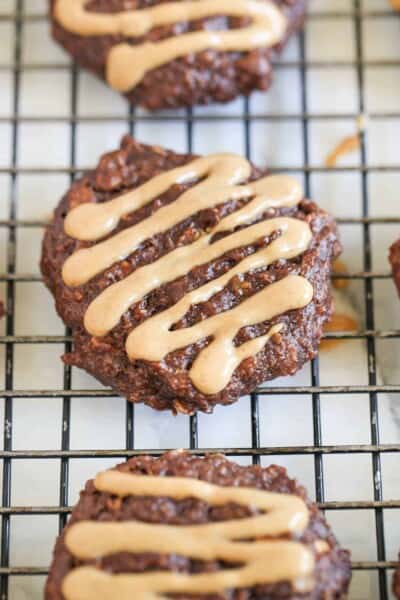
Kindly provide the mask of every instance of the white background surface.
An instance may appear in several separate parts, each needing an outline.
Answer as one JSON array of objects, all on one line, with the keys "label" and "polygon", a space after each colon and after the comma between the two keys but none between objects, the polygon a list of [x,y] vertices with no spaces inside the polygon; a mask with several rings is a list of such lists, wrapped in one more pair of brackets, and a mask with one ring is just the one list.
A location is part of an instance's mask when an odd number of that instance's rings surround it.
[{"label": "white background surface", "polygon": [[[277,68],[274,87],[268,94],[255,94],[249,103],[252,114],[281,116],[279,120],[259,119],[250,124],[251,159],[262,166],[301,168],[304,163],[301,81],[299,68]],[[21,68],[19,114],[24,117],[68,117],[71,107],[70,77],[68,58],[50,39],[45,19],[22,23],[22,65],[47,65],[46,69]],[[326,68],[322,65],[307,68],[307,109],[314,116],[334,113],[338,119],[311,118],[307,128],[311,166],[322,166],[325,156],[343,136],[354,133],[358,102],[356,66]],[[371,66],[364,68],[366,112],[372,113],[367,130],[367,164],[400,166],[400,68]],[[77,113],[79,117],[109,116],[109,121],[79,122],[76,133],[76,162],[79,167],[93,166],[102,151],[115,148],[126,129],[127,103],[88,74],[79,73]],[[71,404],[71,449],[125,449],[126,401],[116,398],[76,399]],[[260,400],[261,446],[308,446],[314,444],[311,395],[261,396]],[[306,51],[307,61],[355,61],[356,53],[351,0],[310,0],[310,12],[349,12],[348,18],[309,19],[307,26]],[[17,399],[13,401],[12,445],[14,450],[53,450],[61,448],[62,399]],[[37,123],[23,119],[17,129],[17,166],[23,168],[69,168],[71,127],[68,121]],[[369,402],[367,394],[321,396],[323,444],[370,444]],[[58,516],[11,516],[10,566],[47,567],[58,528]],[[12,504],[18,506],[57,506],[59,499],[60,460],[25,459],[12,462]],[[371,455],[365,454],[323,456],[326,501],[373,500]],[[63,366],[60,360],[62,344],[14,346],[14,387],[19,390],[62,389]],[[16,283],[15,335],[62,335],[65,329],[55,313],[52,299],[41,283]],[[251,447],[250,399],[244,398],[231,407],[217,409],[212,416],[199,415],[199,447]],[[312,198],[339,217],[360,217],[362,209],[361,177],[359,171],[312,172],[310,180]],[[47,219],[70,180],[64,172],[43,175],[23,173],[17,177],[17,218],[23,220]],[[140,405],[135,408],[135,447],[144,449],[188,447],[189,441],[188,418],[156,413]],[[345,341],[333,351],[320,355],[320,385],[362,385],[368,383],[365,341]],[[352,549],[354,560],[376,560],[375,519],[372,510],[328,511],[327,515],[343,545]],[[5,170],[12,162],[13,77],[11,69],[0,68],[0,219],[8,217],[11,181]],[[385,17],[365,19],[362,32],[365,57],[369,62],[400,60],[400,19],[389,14]],[[201,153],[224,151],[245,152],[245,131],[241,120],[213,122],[205,120],[193,126],[193,151]],[[400,216],[400,170],[372,172],[368,178],[371,216]],[[184,121],[171,122],[138,121],[134,131],[138,139],[186,152],[187,130]],[[384,279],[374,281],[376,329],[400,329],[400,307],[392,281]],[[37,274],[42,229],[17,227],[17,273]],[[84,481],[98,470],[116,463],[115,459],[70,459],[69,503],[74,504]],[[394,339],[376,342],[380,372],[386,383],[399,383],[400,341]],[[309,455],[263,457],[263,465],[273,461],[284,465],[314,493],[314,458]],[[394,225],[372,225],[374,270],[388,273],[387,254],[388,245],[400,234]],[[350,271],[363,270],[361,225],[341,226],[345,261]],[[400,399],[379,394],[381,443],[400,443],[400,434],[393,417]],[[382,457],[383,500],[400,499],[399,455],[385,453]],[[10,577],[10,599],[15,600],[41,599],[44,577]],[[351,600],[375,600],[379,597],[376,571],[355,572],[350,596]],[[387,560],[394,560],[400,547],[400,510],[392,509],[384,511]],[[12,64],[15,39],[14,22],[0,19],[0,65]],[[245,103],[240,99],[228,106],[195,109],[195,115],[242,115]],[[351,283],[349,295],[354,311],[363,329],[363,284]],[[83,372],[73,370],[74,389],[100,388],[99,384]],[[310,385],[309,366],[295,377],[271,385]],[[7,228],[0,227],[0,272],[6,272]],[[25,0],[25,13],[45,13],[46,0]],[[293,39],[281,60],[290,62],[299,58],[299,39]],[[364,11],[388,9],[385,0],[363,0]],[[341,166],[360,165],[358,153],[342,159]],[[0,387],[4,387],[4,345],[0,345]],[[13,10],[14,0],[0,0],[0,14]],[[394,115],[391,119],[379,117],[388,111]]]}]

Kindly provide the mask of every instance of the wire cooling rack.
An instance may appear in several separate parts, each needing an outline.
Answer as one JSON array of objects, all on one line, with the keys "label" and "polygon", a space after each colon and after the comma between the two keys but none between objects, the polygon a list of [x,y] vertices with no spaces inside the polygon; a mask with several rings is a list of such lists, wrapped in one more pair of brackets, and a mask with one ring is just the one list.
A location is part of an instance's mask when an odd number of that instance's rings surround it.
[{"label": "wire cooling rack", "polygon": [[[19,600],[40,598],[54,537],[64,525],[79,488],[99,467],[139,453],[159,454],[166,448],[184,446],[199,454],[211,448],[245,462],[290,464],[296,476],[301,459],[307,460],[308,489],[328,515],[344,545],[353,546],[346,533],[355,522],[355,541],[369,550],[353,552],[354,580],[350,598],[387,600],[390,596],[390,577],[399,538],[400,493],[397,476],[400,441],[395,424],[392,438],[382,431],[382,406],[395,406],[400,380],[386,378],[383,384],[376,359],[385,354],[394,365],[400,330],[393,328],[394,318],[381,319],[378,309],[386,297],[397,308],[385,255],[400,220],[395,201],[386,205],[378,192],[400,183],[399,136],[400,96],[394,96],[389,83],[400,89],[400,39],[399,22],[384,0],[338,0],[313,2],[306,29],[276,63],[276,90],[289,73],[297,83],[281,102],[267,104],[275,92],[229,106],[153,115],[127,109],[123,102],[95,80],[83,74],[47,39],[44,0],[0,0],[0,80],[2,89],[0,103],[0,243],[4,243],[6,259],[0,257],[0,280],[7,309],[0,341],[4,367],[4,387],[0,392],[4,402],[2,468],[0,598]],[[319,187],[328,194],[331,212],[338,214],[332,198],[343,201],[339,221],[345,240],[353,240],[360,261],[349,259],[350,272],[335,275],[349,280],[359,303],[360,331],[327,335],[361,350],[366,376],[359,380],[350,351],[350,381],[331,365],[332,377],[324,377],[325,359],[315,359],[298,379],[273,382],[236,406],[219,410],[211,417],[165,417],[117,399],[106,401],[113,394],[72,369],[59,367],[59,355],[72,344],[68,332],[62,332],[55,317],[35,311],[40,280],[36,265],[44,221],[41,201],[51,194],[53,207],[64,187],[105,148],[91,140],[90,160],[79,147],[83,137],[109,126],[105,144],[115,148],[121,132],[151,132],[151,139],[172,147],[178,139],[182,151],[217,150],[210,139],[242,150],[259,164],[266,157],[256,149],[283,143],[286,162],[272,161],[272,170],[293,172],[304,177],[305,188],[314,198]],[[325,139],[327,147],[344,132],[351,133],[358,115],[368,113],[369,125],[363,135],[359,156],[328,172],[315,145],[316,136]],[[341,420],[328,407],[349,407],[356,398],[354,435],[325,435],[326,410],[330,427]],[[81,107],[80,87],[92,88],[87,107],[97,94],[107,100],[96,113]],[[307,435],[285,445],[285,431],[293,409],[295,415],[294,430],[307,423]],[[369,491],[347,499],[344,480],[351,470],[350,479],[368,486]],[[34,88],[39,80],[50,82],[39,102],[26,102],[27,87]],[[223,426],[240,429],[243,418],[249,427],[246,437],[222,435]],[[63,160],[54,150],[52,128],[63,127],[61,141]],[[313,90],[317,78],[331,91],[317,102]],[[341,460],[334,474],[336,488],[330,484],[329,460]],[[379,154],[375,141],[376,128],[386,133]],[[106,434],[117,420],[124,439]],[[371,100],[371,86],[380,88],[385,101]],[[88,435],[83,422],[101,430],[98,438]],[[379,38],[377,53],[371,51],[368,35]],[[294,139],[300,148],[299,157],[287,152]],[[215,441],[205,434],[217,425],[220,437]],[[23,156],[29,138],[35,149],[28,159]],[[374,260],[375,239],[381,243],[380,259]],[[325,53],[327,42],[337,50],[332,59]],[[357,420],[368,429],[363,437],[358,435]],[[398,40],[397,55],[385,36]],[[277,433],[271,443],[267,434],[275,423]],[[50,188],[54,178],[61,189],[58,195]],[[53,77],[63,77],[63,92],[59,88]],[[57,489],[44,494],[50,479]],[[297,105],[285,101],[298,93]],[[201,127],[205,128],[200,144],[196,137]],[[41,361],[37,358],[45,347],[49,352]],[[229,137],[221,142],[221,126]],[[387,542],[392,530],[396,532],[394,542]],[[386,494],[384,472],[390,475]],[[152,427],[170,432],[154,434]],[[357,459],[364,465],[359,476]],[[350,57],[341,51],[351,46]],[[277,414],[266,411],[272,405]]]}]

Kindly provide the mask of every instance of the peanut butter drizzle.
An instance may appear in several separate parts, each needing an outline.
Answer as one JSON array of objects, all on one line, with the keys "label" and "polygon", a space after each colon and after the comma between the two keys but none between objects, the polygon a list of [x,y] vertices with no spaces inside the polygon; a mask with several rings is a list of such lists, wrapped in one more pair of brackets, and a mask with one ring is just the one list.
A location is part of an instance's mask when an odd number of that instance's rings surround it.
[{"label": "peanut butter drizzle", "polygon": [[[175,499],[197,498],[215,506],[234,503],[259,509],[262,513],[248,518],[188,526],[173,526],[132,521],[124,522],[83,522],[75,524],[66,532],[65,545],[77,559],[88,560],[121,552],[175,554],[201,560],[221,560],[244,565],[237,568],[195,575],[166,572],[156,572],[137,574],[108,574],[93,567],[80,567],[71,571],[62,582],[62,593],[66,600],[132,600],[167,600],[166,594],[201,594],[222,593],[228,589],[238,589],[255,585],[289,581],[301,591],[309,591],[313,585],[314,556],[306,546],[296,541],[265,539],[258,542],[257,538],[291,535],[300,536],[309,523],[309,513],[304,501],[296,496],[240,487],[221,487],[190,478],[143,476],[115,471],[108,471],[97,475],[95,486],[98,490],[122,497],[130,496],[171,497]],[[255,541],[243,542],[239,540],[251,538]]]},{"label": "peanut butter drizzle", "polygon": [[344,138],[326,158],[325,163],[326,168],[334,168],[338,162],[340,158],[357,151],[361,145],[361,141],[360,134],[358,133],[351,136]]},{"label": "peanut butter drizzle", "polygon": [[[161,174],[135,190],[105,203],[81,205],[70,212],[65,221],[65,230],[70,236],[83,241],[100,241],[96,245],[76,251],[65,263],[63,269],[63,281],[70,286],[82,285],[115,263],[130,255],[147,239],[170,228],[201,210],[219,205],[231,199],[250,199],[243,208],[223,218],[216,227],[191,244],[176,249],[152,263],[138,269],[123,280],[109,286],[88,307],[84,320],[85,329],[93,336],[104,336],[116,326],[128,308],[157,288],[190,272],[193,268],[216,259],[231,250],[253,244],[279,230],[281,235],[267,246],[245,258],[225,274],[187,294],[172,307],[150,318],[132,331],[126,340],[126,349],[130,360],[161,361],[171,352],[208,338],[208,345],[199,354],[190,370],[190,376],[194,385],[205,394],[217,393],[226,387],[234,371],[242,361],[257,354],[271,337],[282,329],[282,324],[275,325],[266,334],[235,347],[234,341],[237,334],[244,326],[254,325],[307,305],[313,297],[313,288],[304,277],[289,276],[257,293],[232,310],[221,313],[185,329],[170,331],[172,325],[182,319],[193,304],[204,302],[223,289],[234,276],[240,276],[252,270],[265,267],[277,260],[294,258],[306,250],[311,240],[311,233],[308,224],[298,219],[280,217],[248,225],[270,208],[295,206],[302,198],[302,189],[296,181],[287,176],[270,176],[245,185],[238,185],[250,176],[251,168],[247,160],[233,155],[216,155],[195,160],[187,165]],[[144,206],[175,184],[203,180],[171,203],[137,224],[101,241],[106,236],[112,234],[122,217]],[[219,232],[229,232],[242,225],[248,226],[213,243],[212,238]]]},{"label": "peanut butter drizzle", "polygon": [[185,166],[158,175],[140,187],[109,202],[94,204],[86,203],[72,210],[65,219],[65,232],[72,237],[84,241],[97,241],[114,230],[122,217],[137,210],[167,191],[172,185],[188,183],[205,177],[206,179],[180,196],[175,202],[160,209],[149,218],[92,247],[75,252],[64,264],[63,277],[68,286],[80,286],[116,262],[124,259],[135,251],[145,240],[165,231],[194,214],[206,209],[212,208],[229,200],[239,200],[254,197],[253,201],[240,210],[221,221],[220,226],[213,230],[213,234],[223,230],[228,230],[251,221],[271,207],[295,206],[302,198],[302,188],[294,179],[284,176],[267,177],[246,185],[238,185],[251,175],[251,167],[247,160],[236,155],[222,154],[197,159]]},{"label": "peanut butter drizzle", "polygon": [[[330,322],[327,323],[324,327],[324,333],[335,333],[356,332],[358,329],[358,324],[356,320],[351,316],[341,313],[334,313],[334,314]],[[338,339],[323,339],[320,345],[320,350],[330,350],[335,348],[339,345],[343,343],[344,340]]]},{"label": "peanut butter drizzle", "polygon": [[278,282],[268,286],[233,309],[216,315],[187,328],[170,331],[171,326],[185,315],[192,304],[203,301],[212,295],[213,281],[185,297],[171,308],[145,321],[129,334],[126,345],[127,353],[131,360],[140,358],[146,360],[160,361],[169,353],[211,336],[212,340],[198,355],[190,371],[190,376],[194,385],[206,394],[216,394],[227,386],[233,373],[243,360],[254,356],[261,351],[268,340],[283,328],[282,324],[272,327],[267,334],[248,341],[239,346],[235,346],[234,340],[238,332],[244,327],[269,320],[290,310],[302,308],[310,302],[313,296],[313,288],[305,278],[291,275]]},{"label": "peanut butter drizzle", "polygon": [[[341,274],[348,275],[348,269],[345,263],[341,259],[336,259],[332,265],[332,273],[336,275]],[[345,290],[349,287],[350,281],[349,279],[340,279],[334,278],[336,279],[332,279],[332,284],[335,289],[340,290]]]},{"label": "peanut butter drizzle", "polygon": [[90,0],[56,0],[54,12],[55,18],[64,28],[73,33],[84,36],[121,35],[128,37],[140,37],[150,32],[153,28],[222,15],[233,17],[250,17],[251,24],[243,28],[230,31],[204,31],[181,34],[171,38],[157,42],[146,42],[133,46],[127,43],[120,43],[113,47],[108,56],[106,77],[109,83],[113,88],[121,92],[127,92],[141,81],[147,72],[183,56],[210,49],[225,51],[247,51],[263,47],[268,48],[280,42],[284,37],[287,26],[287,21],[283,13],[269,0],[199,0],[180,2],[170,2],[143,9],[104,14],[89,11],[85,8]]},{"label": "peanut butter drizzle", "polygon": [[254,269],[267,266],[278,259],[290,259],[302,252],[308,247],[311,235],[308,225],[302,221],[288,218],[276,218],[256,224],[238,232],[232,234],[215,243],[210,245],[213,234],[207,235],[190,245],[179,248],[155,262],[139,269],[123,280],[107,288],[90,304],[86,313],[84,324],[88,332],[96,336],[103,336],[116,326],[124,313],[135,303],[139,301],[146,295],[164,284],[188,273],[198,265],[205,264],[221,256],[230,250],[248,245],[261,238],[270,235],[275,231],[281,231],[282,235],[265,248],[244,259],[225,274],[190,295],[192,303],[204,301],[219,291],[236,275],[240,275]]}]

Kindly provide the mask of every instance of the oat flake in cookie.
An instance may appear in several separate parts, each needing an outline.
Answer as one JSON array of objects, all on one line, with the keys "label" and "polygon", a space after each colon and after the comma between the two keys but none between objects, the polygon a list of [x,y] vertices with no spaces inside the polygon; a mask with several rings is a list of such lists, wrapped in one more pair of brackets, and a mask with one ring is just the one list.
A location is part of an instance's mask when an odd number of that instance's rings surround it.
[{"label": "oat flake in cookie", "polygon": [[131,103],[142,105],[152,110],[228,101],[239,95],[269,88],[272,77],[271,59],[283,46],[292,33],[303,25],[306,0],[170,0],[50,0],[53,37],[83,66],[107,81],[109,85],[126,96]]},{"label": "oat flake in cookie", "polygon": [[334,219],[304,197],[300,184],[292,177],[263,174],[240,156],[225,154],[200,158],[140,144],[125,136],[120,149],[103,157],[96,169],[77,181],[63,198],[45,235],[41,265],[44,279],[54,295],[59,314],[72,331],[75,347],[63,359],[69,364],[83,368],[133,402],[144,402],[155,408],[190,413],[199,410],[210,412],[216,404],[230,404],[242,395],[252,392],[261,382],[283,375],[293,374],[316,353],[324,325],[331,315],[330,277],[332,261],[340,251]]},{"label": "oat flake in cookie", "polygon": [[323,515],[307,497],[305,490],[280,467],[239,466],[220,455],[212,455],[201,458],[179,451],[165,454],[157,459],[146,456],[133,458],[111,470],[102,473],[88,482],[66,528],[57,541],[45,593],[45,600],[144,600],[161,600],[167,598],[221,600],[228,598],[232,600],[298,600],[345,599],[351,574],[349,553],[340,548]]}]

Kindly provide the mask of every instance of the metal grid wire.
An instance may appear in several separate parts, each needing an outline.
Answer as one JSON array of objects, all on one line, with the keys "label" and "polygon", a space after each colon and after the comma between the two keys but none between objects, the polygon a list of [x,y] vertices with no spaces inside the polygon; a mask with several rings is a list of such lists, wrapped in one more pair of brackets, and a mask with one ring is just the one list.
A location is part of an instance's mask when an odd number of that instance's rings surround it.
[{"label": "metal grid wire", "polygon": [[[76,129],[79,122],[125,121],[133,134],[136,123],[142,120],[185,122],[187,150],[191,152],[193,143],[193,125],[200,121],[240,120],[243,124],[246,154],[250,155],[250,125],[257,120],[301,120],[303,141],[303,166],[276,170],[304,172],[307,193],[310,186],[310,176],[316,172],[325,172],[326,168],[310,166],[309,127],[312,121],[338,119],[335,113],[314,114],[308,109],[307,70],[313,67],[335,68],[354,67],[357,74],[359,106],[356,114],[340,114],[340,118],[355,118],[365,110],[364,71],[366,66],[381,67],[400,66],[400,60],[365,61],[362,34],[362,21],[367,17],[371,19],[391,16],[390,10],[366,11],[360,0],[350,0],[347,11],[312,13],[309,20],[338,19],[351,19],[356,43],[356,61],[305,62],[305,33],[300,35],[300,61],[277,61],[275,69],[298,68],[301,74],[301,114],[251,114],[246,100],[243,115],[197,115],[188,110],[185,116],[152,115],[138,114],[131,110],[127,118],[115,116],[77,117],[77,72],[74,65],[21,63],[21,30],[25,23],[43,20],[45,16],[25,13],[24,0],[17,0],[15,12],[0,14],[0,21],[10,22],[15,30],[15,41],[13,65],[1,65],[0,69],[12,72],[13,116],[0,118],[0,122],[12,123],[12,156],[10,166],[1,168],[0,173],[9,177],[11,182],[11,198],[8,217],[0,222],[0,227],[7,230],[7,272],[0,275],[0,281],[5,282],[7,307],[6,332],[0,339],[0,344],[5,346],[5,388],[0,394],[5,400],[4,418],[5,426],[4,446],[0,456],[3,461],[1,555],[0,578],[0,599],[9,598],[9,577],[13,575],[44,575],[45,569],[29,567],[10,567],[10,520],[12,515],[58,515],[61,531],[70,510],[68,506],[69,466],[71,458],[127,457],[143,453],[160,454],[161,450],[135,450],[134,428],[135,408],[128,402],[126,410],[126,450],[70,450],[71,420],[71,399],[114,395],[110,390],[71,390],[71,369],[65,366],[61,388],[46,390],[14,390],[13,352],[15,344],[63,344],[68,352],[72,341],[67,330],[64,335],[19,336],[14,333],[15,288],[17,283],[41,281],[39,276],[16,273],[16,228],[42,228],[45,222],[17,219],[17,182],[20,174],[67,173],[72,180],[79,170],[76,159]],[[378,411],[378,392],[400,393],[400,385],[378,385],[375,348],[377,339],[400,338],[400,330],[378,331],[374,323],[374,280],[390,278],[389,272],[372,271],[371,248],[371,226],[375,224],[400,224],[400,217],[371,218],[367,179],[372,171],[400,172],[400,162],[392,166],[381,165],[369,166],[366,159],[365,138],[362,134],[361,167],[337,167],[335,171],[359,173],[362,187],[362,217],[338,219],[342,225],[361,225],[363,234],[363,270],[358,272],[336,274],[337,278],[361,281],[365,294],[366,329],[356,332],[326,335],[330,338],[364,339],[367,345],[368,369],[368,385],[320,386],[318,358],[312,362],[310,385],[299,387],[262,387],[250,398],[252,447],[212,448],[228,455],[248,456],[257,464],[264,455],[311,455],[315,463],[315,489],[317,501],[322,509],[336,510],[369,509],[375,512],[377,560],[354,562],[354,570],[373,570],[378,573],[379,599],[386,600],[389,596],[386,571],[396,565],[386,559],[383,509],[400,508],[400,501],[384,501],[380,473],[381,453],[400,453],[400,444],[380,444]],[[267,394],[279,395],[308,394],[312,396],[313,444],[308,446],[260,447],[259,397]],[[22,398],[63,398],[61,450],[13,450],[13,399]],[[370,443],[354,445],[350,439],[347,444],[322,446],[320,394],[362,394],[369,401]],[[18,167],[18,130],[22,122],[65,122],[69,125],[71,145],[69,167],[55,168],[44,165],[38,168]],[[20,115],[21,75],[23,70],[37,70],[45,74],[49,70],[71,70],[70,113],[67,117],[28,117]],[[326,502],[324,495],[324,454],[351,454],[371,455],[374,498],[370,501]],[[17,507],[12,505],[11,484],[12,469],[15,459],[60,459],[59,507]],[[197,417],[189,418],[189,437],[191,451],[201,454],[208,449],[198,446]],[[400,113],[380,113],[380,119],[400,117]]]}]

